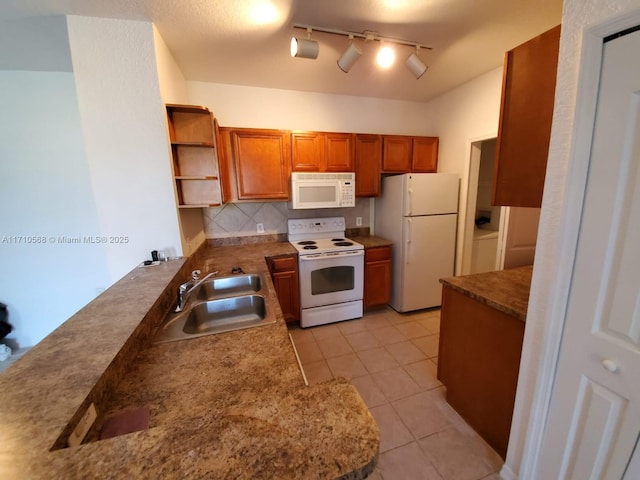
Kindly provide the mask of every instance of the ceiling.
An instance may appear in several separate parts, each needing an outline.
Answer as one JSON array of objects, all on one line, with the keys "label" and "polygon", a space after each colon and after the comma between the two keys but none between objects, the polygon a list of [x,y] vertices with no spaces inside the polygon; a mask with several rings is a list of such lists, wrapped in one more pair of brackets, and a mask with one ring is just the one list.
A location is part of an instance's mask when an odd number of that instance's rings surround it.
[{"label": "ceiling", "polygon": [[[10,22],[24,17],[68,14],[151,21],[155,24],[185,76],[189,80],[423,102],[502,65],[504,52],[560,23],[563,0],[188,0],[3,0],[0,6],[0,20]],[[433,49],[420,49],[419,56],[430,67],[418,81],[403,64],[415,48],[396,45],[396,64],[385,71],[374,65],[374,54],[380,43],[355,39],[364,52],[362,56],[346,75],[337,67],[336,61],[348,45],[349,39],[344,36],[313,32],[312,38],[321,44],[317,60],[291,58],[289,52],[291,35],[306,36],[305,31],[293,28],[294,23],[360,33],[371,30],[381,36],[411,41]],[[257,7],[261,14],[255,17]]]}]

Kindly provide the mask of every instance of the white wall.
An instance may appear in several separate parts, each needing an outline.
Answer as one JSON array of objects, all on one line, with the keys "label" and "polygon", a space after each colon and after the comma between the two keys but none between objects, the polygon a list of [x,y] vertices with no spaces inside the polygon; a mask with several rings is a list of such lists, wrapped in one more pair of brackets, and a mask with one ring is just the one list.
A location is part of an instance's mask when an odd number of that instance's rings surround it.
[{"label": "white wall", "polygon": [[346,132],[390,134],[432,135],[434,126],[426,114],[423,103],[380,99],[241,86],[190,81],[187,86],[191,103],[205,105],[215,114],[221,126]]},{"label": "white wall", "polygon": [[456,256],[456,274],[460,274],[462,263],[462,253],[464,245],[463,235],[466,216],[467,194],[469,181],[468,176],[472,142],[497,137],[502,81],[502,67],[499,67],[437,98],[426,104],[426,109],[434,126],[435,135],[439,136],[439,162],[438,171],[457,174],[461,177]]},{"label": "white wall", "polygon": [[94,298],[99,289],[109,285],[104,245],[88,243],[64,243],[60,237],[81,237],[99,234],[96,207],[91,188],[89,169],[85,159],[80,121],[73,74],[65,72],[42,72],[0,71],[0,177],[3,183],[0,193],[0,301],[9,305],[10,321],[16,329],[9,337],[22,348],[34,345],[85,304]]},{"label": "white wall", "polygon": [[[631,12],[640,13],[640,2],[636,0],[564,0],[564,6],[554,113],[540,222],[519,379],[510,440],[505,467],[501,473],[507,478],[525,478],[529,471],[522,473],[521,468],[529,468],[536,457],[523,458],[526,449],[528,456],[534,451],[539,428],[544,422],[544,397],[549,387],[543,378],[553,366],[545,349],[555,350],[558,339],[557,329],[562,327],[562,312],[567,300],[570,270],[578,219],[578,215],[562,216],[566,212],[576,211],[575,204],[581,200],[567,193],[572,182],[579,182],[589,155],[574,152],[577,131],[584,131],[583,118],[576,100],[582,84],[597,82],[597,76],[578,79],[583,40],[591,27],[607,21],[627,17]],[[535,437],[527,438],[533,431]]]},{"label": "white wall", "polygon": [[188,104],[188,97],[187,84],[184,76],[163,39],[154,24],[153,31],[155,52],[160,93],[163,103]]},{"label": "white wall", "polygon": [[160,94],[152,23],[76,16],[68,16],[68,25],[70,44],[84,140],[92,187],[96,201],[97,216],[100,234],[107,237],[126,237],[126,243],[106,243],[107,263],[111,280],[116,281],[142,261],[150,257],[150,251],[171,248],[179,252],[181,243],[173,191],[173,186],[167,142],[165,113]]}]

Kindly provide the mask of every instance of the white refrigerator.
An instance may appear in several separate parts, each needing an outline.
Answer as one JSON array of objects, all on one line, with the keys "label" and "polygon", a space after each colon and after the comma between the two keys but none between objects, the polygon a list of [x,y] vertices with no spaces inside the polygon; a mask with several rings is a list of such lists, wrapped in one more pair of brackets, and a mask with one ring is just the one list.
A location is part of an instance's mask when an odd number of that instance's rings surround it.
[{"label": "white refrigerator", "polygon": [[441,290],[440,278],[453,276],[454,268],[457,222],[459,180],[457,174],[433,173],[414,173],[384,177],[381,196],[375,201],[375,234],[393,242],[392,251],[392,292],[390,305],[398,312],[405,312],[441,305]]}]

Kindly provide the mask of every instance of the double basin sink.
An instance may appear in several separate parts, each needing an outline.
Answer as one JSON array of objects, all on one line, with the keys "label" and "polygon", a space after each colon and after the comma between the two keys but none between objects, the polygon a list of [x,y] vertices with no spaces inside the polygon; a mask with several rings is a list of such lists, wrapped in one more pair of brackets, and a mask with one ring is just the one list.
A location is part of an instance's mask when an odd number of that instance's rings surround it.
[{"label": "double basin sink", "polygon": [[207,276],[188,291],[183,311],[168,313],[154,339],[154,343],[162,343],[221,333],[275,323],[275,318],[267,316],[264,296],[260,294],[263,287],[263,281],[261,276],[257,274],[244,274],[220,277]]}]

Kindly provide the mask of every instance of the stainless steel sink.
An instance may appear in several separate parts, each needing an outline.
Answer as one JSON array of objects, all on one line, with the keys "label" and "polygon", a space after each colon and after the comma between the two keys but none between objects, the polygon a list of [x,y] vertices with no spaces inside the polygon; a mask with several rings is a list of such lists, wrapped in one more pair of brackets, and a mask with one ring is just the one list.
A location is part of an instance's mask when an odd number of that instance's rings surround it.
[{"label": "stainless steel sink", "polygon": [[182,331],[187,334],[216,333],[233,329],[252,327],[264,321],[266,316],[266,311],[264,297],[257,295],[248,295],[209,301],[195,305],[189,312]]},{"label": "stainless steel sink", "polygon": [[268,315],[265,299],[260,293],[263,287],[263,282],[261,276],[257,274],[248,274],[223,277],[213,277],[207,278],[195,287],[182,312],[170,312],[165,319],[154,339],[153,343],[162,343],[233,331],[275,323],[275,315]]},{"label": "stainless steel sink", "polygon": [[248,274],[246,275],[238,275],[223,277],[214,277],[207,279],[201,283],[195,296],[199,300],[210,300],[223,297],[252,294],[261,290],[262,286],[262,280],[259,274]]}]

